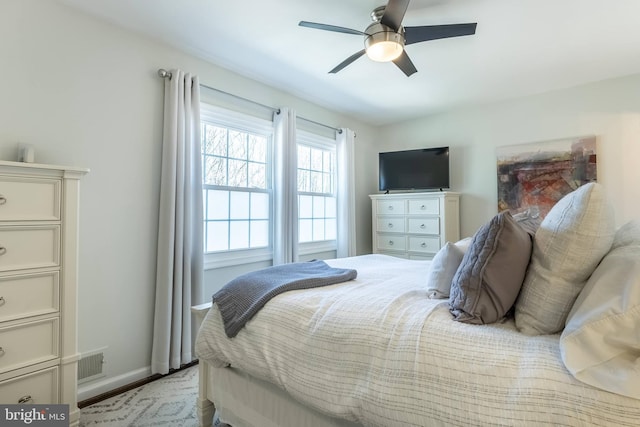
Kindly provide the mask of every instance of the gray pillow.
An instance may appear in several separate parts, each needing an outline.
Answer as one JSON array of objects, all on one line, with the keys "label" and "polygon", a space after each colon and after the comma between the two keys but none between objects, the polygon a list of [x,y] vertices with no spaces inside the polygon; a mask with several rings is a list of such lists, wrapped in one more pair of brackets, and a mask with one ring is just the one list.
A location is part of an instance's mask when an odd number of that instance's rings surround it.
[{"label": "gray pillow", "polygon": [[484,324],[496,322],[506,315],[515,302],[523,282],[532,252],[532,242],[530,234],[517,224],[510,212],[506,211],[496,215],[493,219],[478,230],[455,275],[451,286],[450,311],[454,316],[455,320],[467,323]]}]

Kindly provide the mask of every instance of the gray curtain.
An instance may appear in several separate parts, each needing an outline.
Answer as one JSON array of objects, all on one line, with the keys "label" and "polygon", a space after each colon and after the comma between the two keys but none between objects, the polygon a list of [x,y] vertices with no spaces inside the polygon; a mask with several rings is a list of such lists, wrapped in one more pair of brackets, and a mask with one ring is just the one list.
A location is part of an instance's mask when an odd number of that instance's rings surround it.
[{"label": "gray curtain", "polygon": [[157,261],[156,292],[152,357],[152,373],[165,374],[194,359],[193,345],[197,331],[193,330],[193,325],[190,307],[203,302],[203,224],[201,143],[200,138],[200,102],[198,77],[179,70],[171,70],[171,78],[165,78],[163,142]]}]

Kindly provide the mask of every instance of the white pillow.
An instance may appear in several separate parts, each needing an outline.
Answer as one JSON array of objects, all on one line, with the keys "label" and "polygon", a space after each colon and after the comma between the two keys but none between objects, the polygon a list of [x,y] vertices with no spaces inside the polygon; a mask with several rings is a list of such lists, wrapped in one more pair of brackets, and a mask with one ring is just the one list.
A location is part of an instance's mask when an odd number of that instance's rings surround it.
[{"label": "white pillow", "polygon": [[455,242],[455,246],[462,250],[463,254],[467,252],[468,249],[472,242],[473,237],[467,237]]},{"label": "white pillow", "polygon": [[435,255],[431,263],[431,268],[427,277],[428,295],[429,299],[441,299],[449,297],[452,280],[463,258],[464,254],[463,250],[455,244],[447,242]]},{"label": "white pillow", "polygon": [[519,331],[529,335],[554,334],[563,330],[567,316],[578,295],[602,258],[610,249],[613,241],[615,230],[613,210],[605,196],[602,186],[595,183],[588,183],[562,198],[549,212],[536,232],[531,260],[521,291],[515,306],[515,322]]},{"label": "white pillow", "polygon": [[568,317],[566,326],[560,338],[560,349],[563,362],[574,377],[583,382],[608,391],[635,398],[640,400],[640,223],[636,222],[635,235],[627,233],[630,229],[624,227],[615,235],[626,241],[628,245],[615,247],[603,259],[590,278],[575,303]]}]

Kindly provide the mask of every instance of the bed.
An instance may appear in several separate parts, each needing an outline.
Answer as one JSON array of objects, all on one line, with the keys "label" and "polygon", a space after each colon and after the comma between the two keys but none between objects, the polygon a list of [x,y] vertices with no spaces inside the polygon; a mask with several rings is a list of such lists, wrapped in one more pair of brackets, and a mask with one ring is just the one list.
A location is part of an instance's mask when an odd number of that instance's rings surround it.
[{"label": "bed", "polygon": [[[195,347],[200,363],[199,417],[201,426],[210,426],[215,409],[222,421],[235,427],[414,426],[562,425],[637,426],[640,422],[640,395],[637,384],[640,379],[640,265],[640,223],[634,222],[616,231],[605,227],[601,234],[588,233],[590,238],[601,242],[607,232],[611,239],[598,251],[549,247],[543,230],[553,228],[555,239],[560,231],[550,213],[532,239],[531,254],[516,295],[517,301],[492,320],[484,310],[476,320],[456,321],[455,299],[459,309],[467,304],[456,285],[465,262],[475,263],[473,278],[484,277],[471,292],[477,308],[487,296],[478,295],[479,290],[491,293],[491,268],[515,274],[499,257],[505,236],[505,215],[484,234],[477,232],[456,270],[449,298],[429,299],[433,276],[440,261],[416,261],[375,254],[325,261],[331,267],[357,269],[357,279],[318,288],[288,291],[273,298],[232,338],[227,337],[217,304],[207,304],[193,309],[202,319]],[[578,254],[590,271],[572,301],[560,332],[525,334],[517,319],[526,319],[526,312],[514,311],[527,295],[526,285],[535,285],[536,262],[541,263],[542,246],[547,254],[556,250]],[[586,203],[581,193],[580,213],[595,202],[594,189],[590,189]],[[585,228],[584,221],[576,218],[563,219],[562,226]],[[603,303],[602,289],[627,296]],[[602,329],[603,317],[613,314],[616,319],[611,327]],[[610,347],[619,349],[601,356],[605,359],[584,361],[584,354],[593,359]],[[599,222],[610,212],[599,211],[588,221]],[[478,241],[492,239],[492,227],[501,229],[491,245]],[[483,259],[487,246],[493,248],[488,260]],[[503,248],[503,256],[512,256],[512,248]],[[562,266],[554,265],[554,271],[562,271]],[[545,285],[556,279],[546,277]],[[584,246],[583,240],[571,244]],[[476,270],[481,260],[482,272]],[[468,255],[475,250],[480,256]],[[584,348],[592,344],[594,351]]]}]

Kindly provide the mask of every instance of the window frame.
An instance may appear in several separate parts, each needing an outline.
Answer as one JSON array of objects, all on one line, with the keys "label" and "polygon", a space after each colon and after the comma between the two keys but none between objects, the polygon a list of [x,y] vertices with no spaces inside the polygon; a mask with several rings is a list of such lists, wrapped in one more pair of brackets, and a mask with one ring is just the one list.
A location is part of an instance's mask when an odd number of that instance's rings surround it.
[{"label": "window frame", "polygon": [[[214,125],[241,132],[260,134],[267,137],[266,162],[266,173],[267,189],[254,189],[250,187],[234,187],[205,184],[205,157],[203,152],[203,208],[203,227],[207,220],[206,209],[206,190],[212,190],[248,192],[256,192],[268,194],[269,199],[268,238],[268,246],[257,248],[229,249],[223,251],[207,252],[204,247],[204,266],[205,270],[272,260],[273,256],[274,223],[273,155],[274,133],[273,122],[268,120],[224,108],[202,101],[200,105],[200,113],[201,123]],[[203,229],[203,236],[206,248],[206,229]]]},{"label": "window frame", "polygon": [[[333,182],[331,195],[336,199],[336,228],[337,226],[337,200],[338,196],[337,191],[337,144],[336,140],[328,137],[319,135],[305,130],[297,129],[296,140],[296,154],[299,145],[303,145],[324,150],[332,151],[333,155]],[[306,255],[324,252],[337,251],[337,239],[324,240],[320,241],[300,242],[298,237],[298,251],[299,255]],[[296,200],[299,200],[300,195],[320,196],[325,197],[330,193],[308,192],[299,192],[296,184]],[[297,225],[299,230],[300,217],[298,211]],[[296,164],[296,172],[299,165]]]}]

